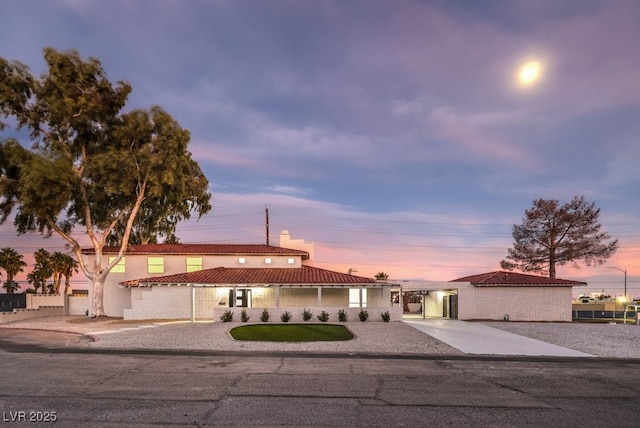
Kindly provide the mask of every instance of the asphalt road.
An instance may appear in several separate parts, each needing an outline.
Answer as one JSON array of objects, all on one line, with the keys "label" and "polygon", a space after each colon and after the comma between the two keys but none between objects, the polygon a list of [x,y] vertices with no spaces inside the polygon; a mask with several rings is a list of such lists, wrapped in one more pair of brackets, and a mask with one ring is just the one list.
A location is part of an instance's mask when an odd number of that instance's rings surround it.
[{"label": "asphalt road", "polygon": [[198,351],[129,351],[87,348],[83,337],[64,333],[8,330],[0,332],[0,421],[7,426],[119,427],[124,426],[223,426],[422,427],[603,427],[639,427],[637,411],[640,406],[640,360],[616,360],[612,359],[470,356],[405,356],[265,353]]}]

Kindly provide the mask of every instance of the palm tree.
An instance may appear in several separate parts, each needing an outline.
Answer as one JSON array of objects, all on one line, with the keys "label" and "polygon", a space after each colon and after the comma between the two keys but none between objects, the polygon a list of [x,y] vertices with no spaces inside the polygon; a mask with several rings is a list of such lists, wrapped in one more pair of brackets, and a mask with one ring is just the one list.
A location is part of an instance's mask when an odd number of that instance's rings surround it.
[{"label": "palm tree", "polygon": [[6,281],[3,287],[7,290],[7,294],[11,294],[19,288],[17,284],[13,280],[16,274],[24,271],[26,264],[23,260],[23,256],[11,248],[6,248],[0,249],[0,269],[4,270],[7,276]]},{"label": "palm tree", "polygon": [[8,282],[8,281],[2,286],[7,290],[7,294],[12,294],[16,292],[20,288],[18,283],[14,281]]},{"label": "palm tree", "polygon": [[387,280],[389,276],[389,275],[381,271],[382,272],[378,272],[374,277],[375,280]]},{"label": "palm tree", "polygon": [[37,293],[40,286],[42,282],[42,280],[40,276],[40,272],[35,267],[34,270],[28,273],[26,277],[28,282],[33,285],[34,292]]},{"label": "palm tree", "polygon": [[51,259],[54,275],[53,293],[58,294],[60,291],[60,285],[63,276],[65,279],[65,288],[64,293],[69,295],[70,289],[70,279],[74,272],[78,273],[78,263],[72,256],[59,252],[54,252]]},{"label": "palm tree", "polygon": [[34,285],[34,287],[37,293],[38,288],[42,289],[42,294],[47,294],[47,279],[51,277],[54,273],[54,272],[51,260],[51,254],[45,249],[41,248],[34,253],[35,262],[34,268],[30,275],[27,275],[27,280]]}]

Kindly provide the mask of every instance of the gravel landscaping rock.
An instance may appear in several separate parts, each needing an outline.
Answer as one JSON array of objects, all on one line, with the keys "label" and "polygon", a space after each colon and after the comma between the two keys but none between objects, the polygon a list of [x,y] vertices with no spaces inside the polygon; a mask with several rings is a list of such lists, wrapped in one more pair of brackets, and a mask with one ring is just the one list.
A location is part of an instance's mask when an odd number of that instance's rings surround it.
[{"label": "gravel landscaping rock", "polygon": [[[229,334],[231,328],[246,324],[213,322],[199,322],[193,323],[181,321],[167,322],[163,320],[141,321],[124,321],[116,319],[86,319],[82,317],[61,316],[43,318],[0,324],[0,328],[16,328],[60,331],[88,335],[95,339],[86,346],[99,348],[142,349],[179,349],[236,351],[240,350],[261,351],[407,354],[436,355],[462,355],[462,352],[402,322],[351,322],[343,323],[356,335],[355,339],[349,341],[297,343],[265,342],[246,342],[234,340]],[[640,326],[618,324],[556,323],[526,322],[481,322],[485,325],[601,357],[626,358],[640,358]]]}]

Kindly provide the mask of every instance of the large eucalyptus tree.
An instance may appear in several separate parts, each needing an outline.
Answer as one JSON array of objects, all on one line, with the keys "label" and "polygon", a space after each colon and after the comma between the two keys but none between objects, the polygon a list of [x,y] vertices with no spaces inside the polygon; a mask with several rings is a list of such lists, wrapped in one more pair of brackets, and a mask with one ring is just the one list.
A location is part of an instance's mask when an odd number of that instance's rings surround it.
[{"label": "large eucalyptus tree", "polygon": [[[104,316],[103,291],[106,277],[123,256],[139,212],[159,210],[162,217],[180,220],[188,218],[193,211],[202,215],[210,210],[208,181],[187,149],[190,136],[166,111],[156,105],[147,110],[123,111],[132,86],[122,81],[113,84],[108,79],[99,60],[92,58],[84,61],[76,51],[61,52],[46,47],[43,55],[49,70],[40,76],[35,76],[21,63],[0,58],[0,118],[10,119],[0,123],[0,129],[12,125],[19,129],[28,129],[33,146],[28,149],[14,139],[3,139],[0,144],[0,223],[15,211],[15,227],[19,233],[36,232],[47,234],[57,233],[69,243],[82,271],[93,284],[92,314]],[[102,251],[108,238],[114,234],[119,237],[119,254],[109,262],[103,258]],[[70,232],[79,228],[84,231],[93,249],[93,261],[83,258],[81,243]]]}]

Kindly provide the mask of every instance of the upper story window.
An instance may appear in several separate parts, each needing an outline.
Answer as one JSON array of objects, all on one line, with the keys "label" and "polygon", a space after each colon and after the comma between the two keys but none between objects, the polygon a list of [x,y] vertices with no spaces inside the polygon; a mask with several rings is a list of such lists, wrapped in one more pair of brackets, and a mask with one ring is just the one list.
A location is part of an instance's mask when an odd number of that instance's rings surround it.
[{"label": "upper story window", "polygon": [[268,258],[265,258],[265,264],[270,264],[272,263],[272,259],[270,257],[266,257]]},{"label": "upper story window", "polygon": [[[116,265],[112,268],[111,273],[125,273],[125,257],[122,257]],[[117,258],[114,256],[109,256],[108,260],[110,265],[115,259]]]},{"label": "upper story window", "polygon": [[245,264],[246,262],[246,261],[245,257],[240,257],[238,260],[239,263],[241,264]]},{"label": "upper story window", "polygon": [[288,264],[295,264],[295,258],[288,258]]},{"label": "upper story window", "polygon": [[147,261],[148,267],[148,273],[164,273],[164,258],[162,257],[148,257]]},{"label": "upper story window", "polygon": [[188,272],[192,272],[202,270],[203,266],[203,264],[202,257],[187,257],[186,262],[186,271]]}]

